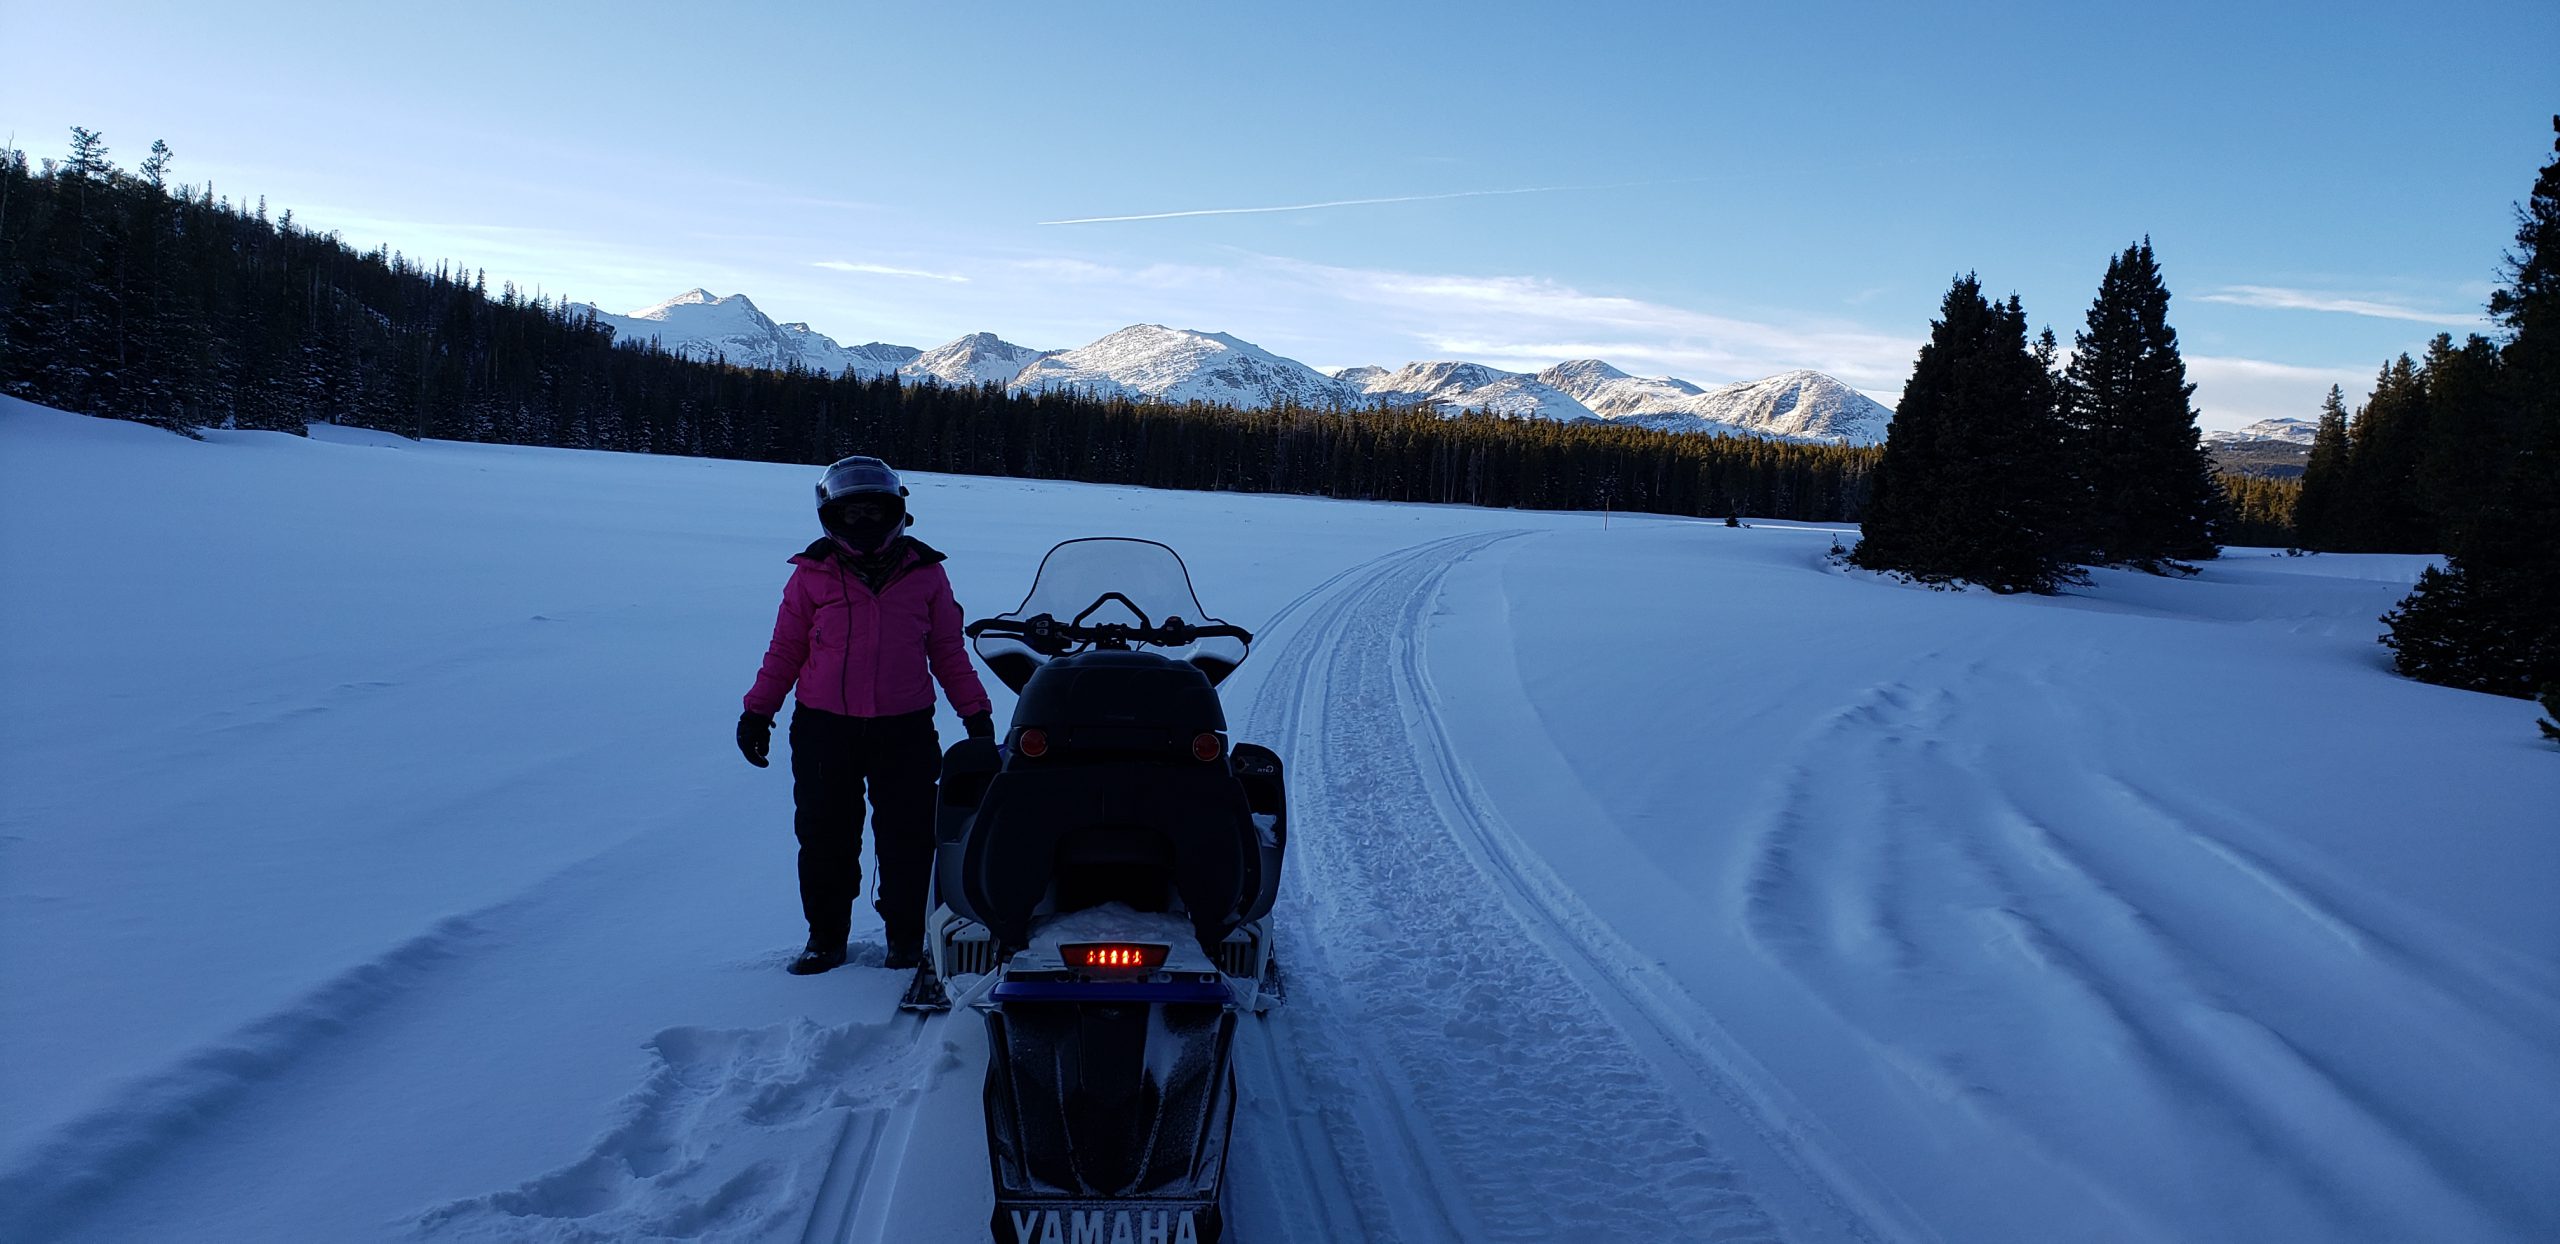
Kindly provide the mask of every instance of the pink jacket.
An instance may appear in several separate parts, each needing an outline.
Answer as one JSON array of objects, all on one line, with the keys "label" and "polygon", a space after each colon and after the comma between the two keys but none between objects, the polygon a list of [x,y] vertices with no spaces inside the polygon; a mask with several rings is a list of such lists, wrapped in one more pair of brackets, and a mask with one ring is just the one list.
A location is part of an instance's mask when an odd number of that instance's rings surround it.
[{"label": "pink jacket", "polygon": [[773,715],[794,689],[800,703],[826,712],[861,717],[891,716],[933,708],[935,679],[962,717],[991,710],[991,703],[972,667],[961,635],[963,618],[941,564],[944,555],[907,538],[907,559],[876,594],[821,541],[790,559],[795,568],[786,586],[770,645],[744,706],[748,712]]}]

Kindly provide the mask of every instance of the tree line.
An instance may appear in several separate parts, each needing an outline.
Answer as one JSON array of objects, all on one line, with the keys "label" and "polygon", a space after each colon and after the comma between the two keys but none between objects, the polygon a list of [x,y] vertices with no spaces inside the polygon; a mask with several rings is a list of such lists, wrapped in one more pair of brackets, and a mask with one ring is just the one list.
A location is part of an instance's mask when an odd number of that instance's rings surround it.
[{"label": "tree line", "polygon": [[1543,509],[1622,509],[1717,517],[1739,512],[1822,522],[1857,519],[1879,451],[1872,448],[1695,436],[1608,425],[1291,406],[1249,411],[1091,396],[742,368],[674,356],[653,343],[617,343],[589,309],[503,283],[493,294],[483,273],[378,248],[367,252],[205,186],[171,185],[164,143],[132,172],[116,168],[99,133],[76,128],[67,158],[32,163],[22,150],[0,151],[0,391],[55,407],[187,430],[209,426],[301,432],[308,422],[347,423],[416,437],[806,463],[867,452],[912,469],[1151,486]]}]

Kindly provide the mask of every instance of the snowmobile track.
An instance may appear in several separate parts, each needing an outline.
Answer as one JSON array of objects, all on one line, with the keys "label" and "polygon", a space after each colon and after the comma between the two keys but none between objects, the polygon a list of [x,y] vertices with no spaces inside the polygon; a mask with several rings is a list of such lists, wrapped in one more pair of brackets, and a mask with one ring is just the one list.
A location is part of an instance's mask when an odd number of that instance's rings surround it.
[{"label": "snowmobile track", "polygon": [[[890,1197],[866,1194],[894,1189],[919,1112],[913,1102],[891,1102],[886,1108],[848,1113],[813,1201],[810,1217],[800,1236],[802,1244],[885,1244],[894,1238],[889,1229]],[[938,1030],[937,1015],[902,1013],[896,1023],[905,1030],[901,1051],[911,1051],[925,1043],[928,1033]]]},{"label": "snowmobile track", "polygon": [[[1294,987],[1290,1003],[1268,1019],[1247,1065],[1248,1097],[1271,1100],[1247,1118],[1286,1133],[1285,1151],[1246,1165],[1237,1220],[1250,1239],[1538,1239],[1580,1234],[1665,1238],[1874,1240],[1900,1207],[1870,1204],[1800,1122],[1773,1128],[1768,1119],[1802,1117],[1728,1042],[1703,1007],[1622,942],[1517,841],[1467,771],[1439,714],[1425,659],[1427,630],[1449,568],[1521,532],[1459,536],[1396,553],[1332,579],[1282,612],[1265,631],[1312,607],[1269,668],[1250,717],[1255,737],[1291,748],[1300,831],[1283,921]],[[1408,933],[1393,949],[1370,947],[1389,926]]]}]

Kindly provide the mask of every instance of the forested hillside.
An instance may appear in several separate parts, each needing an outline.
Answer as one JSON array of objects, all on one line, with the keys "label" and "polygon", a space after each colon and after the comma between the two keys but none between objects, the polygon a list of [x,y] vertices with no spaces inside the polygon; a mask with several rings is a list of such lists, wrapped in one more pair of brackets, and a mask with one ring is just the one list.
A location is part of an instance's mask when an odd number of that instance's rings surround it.
[{"label": "forested hillside", "polygon": [[299,431],[309,422],[349,423],[418,437],[811,463],[862,451],[917,469],[1156,486],[1541,508],[1625,508],[1677,514],[1843,520],[1857,517],[1877,450],[1486,417],[1288,407],[1256,411],[831,376],[754,370],[673,357],[649,343],[618,346],[589,310],[502,283],[493,294],[481,272],[379,248],[365,252],[280,214],[170,181],[171,152],[158,142],[134,172],[116,167],[100,134],[79,129],[62,161],[0,151],[0,383],[7,393],[60,408],[184,429],[209,425]]}]

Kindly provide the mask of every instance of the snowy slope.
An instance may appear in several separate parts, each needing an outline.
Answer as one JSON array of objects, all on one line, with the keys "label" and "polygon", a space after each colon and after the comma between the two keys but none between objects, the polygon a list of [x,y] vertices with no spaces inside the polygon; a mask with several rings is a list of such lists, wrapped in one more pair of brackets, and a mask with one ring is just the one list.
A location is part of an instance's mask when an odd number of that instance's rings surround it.
[{"label": "snowy slope", "polygon": [[[1259,638],[1224,697],[1236,732],[1286,756],[1295,808],[1280,930],[1291,1000],[1242,1028],[1229,1215],[1240,1243],[1494,1239],[2289,1241],[2538,1240],[2560,1236],[2560,846],[2546,830],[2560,770],[2527,705],[2393,678],[2371,639],[2424,558],[2232,554],[2186,582],[2101,572],[2090,589],[2049,601],[1921,591],[1830,568],[1831,529],[1350,503],[914,475],[915,509],[973,615],[1010,605],[1053,539],[1098,532],[1161,537],[1185,552],[1203,601]],[[13,1241],[984,1239],[983,1028],[893,1015],[898,977],[865,965],[805,980],[779,970],[798,943],[787,774],[745,766],[728,736],[807,514],[809,468],[406,441],[373,433],[170,435],[0,402],[0,687],[0,1072],[0,1217]]]},{"label": "snowy slope", "polygon": [[915,348],[874,343],[847,348],[803,323],[776,324],[743,295],[718,296],[697,288],[626,316],[596,311],[598,321],[615,329],[617,342],[654,339],[665,349],[680,356],[702,360],[723,360],[738,366],[780,370],[795,365],[831,376],[849,370],[864,377],[892,372],[919,354]]},{"label": "snowy slope", "polygon": [[1536,373],[1536,379],[1571,396],[1603,419],[1671,410],[1679,403],[1705,392],[1701,387],[1680,379],[1635,377],[1599,359],[1567,361]]},{"label": "snowy slope", "polygon": [[897,373],[921,355],[918,348],[877,342],[842,347],[802,322],[779,326],[786,339],[799,349],[803,367],[809,370],[840,375],[849,372],[861,379]]},{"label": "snowy slope", "polygon": [[1011,381],[1027,366],[1058,351],[1040,351],[1006,342],[991,333],[980,332],[968,335],[926,351],[900,368],[900,374],[910,379],[930,379],[942,384],[964,387],[990,383],[1003,384]]},{"label": "snowy slope", "polygon": [[1010,384],[1019,391],[1065,388],[1101,395],[1140,397],[1175,403],[1200,402],[1243,408],[1265,407],[1285,402],[1323,408],[1361,404],[1358,393],[1307,366],[1228,335],[1142,324],[1119,330],[1088,345],[1033,361]]},{"label": "snowy slope", "polygon": [[1624,421],[1665,430],[1718,432],[1731,427],[1749,434],[1863,445],[1882,444],[1893,411],[1821,372],[1800,370],[1713,389],[1658,411],[1626,417]]},{"label": "snowy slope", "polygon": [[1390,401],[1416,402],[1428,401],[1452,415],[1465,411],[1484,411],[1512,418],[1537,418],[1568,422],[1593,419],[1592,411],[1564,391],[1527,374],[1502,371],[1481,364],[1451,361],[1413,362],[1392,373],[1370,375],[1371,368],[1360,373],[1363,390],[1371,396]]},{"label": "snowy slope", "polygon": [[2305,446],[2312,444],[2317,426],[2313,421],[2290,418],[2276,418],[2258,421],[2238,430],[2220,429],[2204,432],[2205,440],[2212,442],[2235,443],[2269,441]]}]

